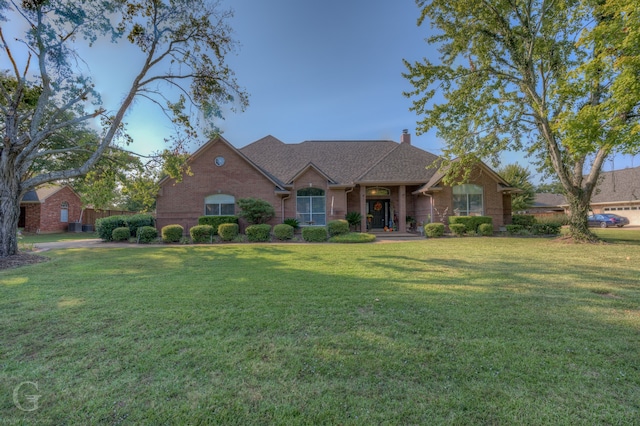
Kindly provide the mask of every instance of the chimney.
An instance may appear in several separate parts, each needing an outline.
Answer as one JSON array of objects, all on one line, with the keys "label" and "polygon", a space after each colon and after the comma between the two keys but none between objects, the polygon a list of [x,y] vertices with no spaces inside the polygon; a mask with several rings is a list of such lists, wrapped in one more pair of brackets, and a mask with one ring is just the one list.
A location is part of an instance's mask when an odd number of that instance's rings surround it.
[{"label": "chimney", "polygon": [[411,144],[411,136],[408,132],[408,129],[403,129],[402,134],[400,139],[400,143],[405,144],[403,143],[410,144]]}]

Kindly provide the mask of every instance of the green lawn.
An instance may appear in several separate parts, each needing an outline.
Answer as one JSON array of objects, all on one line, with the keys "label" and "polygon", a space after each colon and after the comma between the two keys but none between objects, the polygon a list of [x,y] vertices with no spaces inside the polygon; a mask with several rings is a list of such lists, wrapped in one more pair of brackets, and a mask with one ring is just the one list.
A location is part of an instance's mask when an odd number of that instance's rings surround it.
[{"label": "green lawn", "polygon": [[38,234],[24,233],[18,243],[25,245],[48,242],[54,242],[74,240],[90,239],[94,239],[99,237],[93,232],[63,232],[65,233]]},{"label": "green lawn", "polygon": [[[611,245],[573,245],[537,238],[449,238],[385,244],[237,244],[233,245],[76,249],[45,252],[50,262],[0,272],[0,383],[0,423],[21,424],[357,424],[532,424],[637,424],[640,414],[640,238],[610,232]],[[24,408],[36,408],[21,394],[41,394],[35,411],[21,412],[13,402],[13,390]]]}]

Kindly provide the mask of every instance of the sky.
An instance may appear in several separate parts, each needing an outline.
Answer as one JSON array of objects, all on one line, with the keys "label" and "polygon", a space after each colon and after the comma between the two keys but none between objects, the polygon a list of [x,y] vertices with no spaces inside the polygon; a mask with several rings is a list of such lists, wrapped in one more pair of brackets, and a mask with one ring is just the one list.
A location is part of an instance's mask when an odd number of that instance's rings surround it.
[{"label": "sky", "polygon": [[[220,0],[222,7],[234,9],[230,24],[240,48],[226,58],[240,85],[249,95],[249,107],[243,112],[224,111],[225,119],[217,123],[224,138],[239,149],[269,134],[286,143],[298,143],[307,140],[399,140],[403,129],[407,129],[415,146],[435,154],[441,154],[444,144],[433,131],[416,136],[416,123],[421,118],[409,110],[413,101],[402,94],[414,88],[401,74],[406,71],[403,59],[413,62],[438,56],[436,49],[425,42],[430,30],[428,23],[418,28],[419,9],[413,0]],[[135,68],[137,55],[125,42],[115,45],[105,42],[86,53],[86,65],[107,105],[118,105],[133,75],[126,70]],[[135,140],[131,150],[145,154],[164,148],[163,141],[173,132],[172,128],[161,119],[162,112],[143,101],[138,101],[125,119],[128,131]],[[640,165],[640,157],[620,156],[604,165],[604,170]],[[502,156],[503,165],[517,162],[536,174],[522,153],[507,153]]]}]

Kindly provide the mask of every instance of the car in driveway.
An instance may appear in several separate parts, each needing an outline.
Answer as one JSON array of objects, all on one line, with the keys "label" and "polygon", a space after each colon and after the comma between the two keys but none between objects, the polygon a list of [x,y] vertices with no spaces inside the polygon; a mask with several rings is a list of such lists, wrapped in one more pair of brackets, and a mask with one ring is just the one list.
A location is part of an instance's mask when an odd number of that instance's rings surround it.
[{"label": "car in driveway", "polygon": [[629,220],[627,218],[614,214],[595,214],[588,216],[588,226],[598,226],[602,228],[606,228],[611,226],[622,227],[629,224]]}]

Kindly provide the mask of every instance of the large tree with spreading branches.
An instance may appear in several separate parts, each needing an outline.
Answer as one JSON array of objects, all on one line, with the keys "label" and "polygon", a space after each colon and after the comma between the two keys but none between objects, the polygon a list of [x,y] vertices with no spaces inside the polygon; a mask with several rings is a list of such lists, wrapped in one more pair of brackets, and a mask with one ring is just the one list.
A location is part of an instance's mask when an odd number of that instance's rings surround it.
[{"label": "large tree with spreading branches", "polygon": [[[178,136],[168,140],[173,151],[181,152],[180,141],[206,136],[215,129],[213,120],[221,117],[222,106],[244,109],[248,96],[238,85],[224,58],[235,48],[228,22],[231,12],[222,10],[217,3],[205,0],[113,0],[88,1],[62,0],[0,0],[0,72],[0,231],[0,258],[17,253],[17,227],[20,201],[26,192],[48,182],[66,180],[87,174],[112,147],[128,142],[123,127],[124,116],[137,99],[152,102],[159,107],[159,114],[170,118],[175,125]],[[124,43],[136,48],[136,54],[113,62],[113,77],[129,82],[121,100],[113,107],[107,107],[102,101],[87,70],[92,68],[79,53],[102,45],[105,37],[115,43],[111,50]],[[85,126],[99,129],[98,142],[72,136],[85,134],[81,129]],[[81,163],[66,160],[79,153],[85,158]],[[133,64],[138,64],[134,71],[128,71]]]},{"label": "large tree with spreading branches", "polygon": [[405,62],[408,69],[405,75],[415,88],[406,95],[414,98],[412,109],[421,116],[418,132],[425,132],[434,127],[447,144],[444,153],[445,160],[443,167],[449,166],[449,176],[460,179],[462,169],[478,159],[495,160],[502,151],[526,151],[537,166],[557,176],[570,207],[570,235],[577,241],[596,241],[586,224],[589,205],[605,159],[617,153],[637,153],[640,146],[640,3],[633,0],[416,0],[421,12],[418,24],[430,24],[434,31],[427,41],[439,49],[439,56],[413,63]]}]

